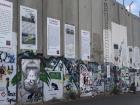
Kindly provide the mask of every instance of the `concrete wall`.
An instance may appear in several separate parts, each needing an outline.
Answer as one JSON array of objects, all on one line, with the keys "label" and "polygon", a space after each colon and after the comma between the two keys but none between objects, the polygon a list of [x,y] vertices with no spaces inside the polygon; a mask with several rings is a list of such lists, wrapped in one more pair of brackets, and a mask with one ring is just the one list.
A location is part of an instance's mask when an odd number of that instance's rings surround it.
[{"label": "concrete wall", "polygon": [[98,62],[102,62],[103,60],[103,5],[102,7],[103,3],[103,0],[92,0],[92,33],[91,31],[92,35],[92,42],[91,46],[92,50],[93,61]]},{"label": "concrete wall", "polygon": [[[140,19],[137,17],[128,12],[125,8],[114,0],[7,0],[13,2],[14,8],[14,13],[13,11],[14,16],[13,21],[13,32],[14,32],[18,33],[18,38],[19,40],[19,14],[20,10],[19,9],[20,5],[24,5],[33,8],[37,9],[38,13],[38,24],[37,28],[38,34],[38,51],[36,52],[44,53],[45,56],[47,56],[47,17],[55,18],[60,20],[61,22],[61,55],[64,55],[64,33],[64,25],[65,23],[73,25],[77,26],[76,27],[76,59],[80,58],[80,33],[82,29],[86,30],[91,32],[91,60],[94,61],[99,62],[103,62],[103,38],[104,20],[104,16],[103,6],[104,2],[107,2],[109,7],[109,15],[108,19],[109,23],[109,28],[111,28],[111,23],[112,21],[122,25],[127,26],[128,32],[128,45],[131,46],[139,46],[140,48],[140,40],[139,42],[140,36],[139,37],[140,29],[139,31],[140,23]],[[19,50],[19,45],[18,48]]]},{"label": "concrete wall", "polygon": [[[65,23],[66,24],[74,25],[76,29],[75,31],[76,33],[75,32],[76,36],[75,34],[76,44],[76,49],[75,47],[76,55],[76,59],[80,58],[79,57],[79,48],[80,50],[79,46],[80,48],[79,43],[79,18],[78,20],[79,16],[79,0],[63,0],[63,27]],[[64,44],[62,45],[64,46]],[[64,49],[64,47],[62,48]]]}]

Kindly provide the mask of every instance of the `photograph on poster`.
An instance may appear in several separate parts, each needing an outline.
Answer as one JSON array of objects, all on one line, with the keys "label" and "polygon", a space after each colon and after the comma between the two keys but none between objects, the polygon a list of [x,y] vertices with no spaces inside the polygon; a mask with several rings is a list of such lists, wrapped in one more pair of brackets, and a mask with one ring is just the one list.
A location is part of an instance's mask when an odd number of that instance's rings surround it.
[{"label": "photograph on poster", "polygon": [[20,44],[21,44],[20,48],[23,49],[32,49],[36,50],[37,48],[37,11],[36,9],[28,8],[30,7],[20,6]]},{"label": "photograph on poster", "polygon": [[13,19],[12,21],[13,17],[13,3],[11,2],[5,1],[7,0],[3,1],[5,0],[0,0],[0,47],[3,48],[11,48],[12,46],[11,42],[12,44],[12,29]]},{"label": "photograph on poster", "polygon": [[64,41],[65,41],[64,47],[65,45],[65,57],[68,58],[75,58],[75,26],[71,25],[65,24],[64,33],[65,37],[64,35],[65,39]]},{"label": "photograph on poster", "polygon": [[60,56],[60,20],[58,20],[51,18],[47,18],[47,55]]}]

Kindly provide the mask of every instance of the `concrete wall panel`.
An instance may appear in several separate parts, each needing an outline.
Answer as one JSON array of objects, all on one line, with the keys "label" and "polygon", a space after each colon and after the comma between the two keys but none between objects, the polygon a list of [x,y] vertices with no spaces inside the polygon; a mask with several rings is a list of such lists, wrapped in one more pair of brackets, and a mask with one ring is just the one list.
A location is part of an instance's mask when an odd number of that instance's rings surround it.
[{"label": "concrete wall panel", "polygon": [[[80,41],[81,30],[91,31],[89,32],[91,33],[92,22],[90,21],[92,21],[91,16],[92,11],[90,10],[92,10],[91,6],[92,6],[91,2],[92,4],[91,0],[79,0],[79,39]],[[80,57],[80,46],[79,48],[79,59]]]},{"label": "concrete wall panel", "polygon": [[[103,52],[103,29],[105,29],[104,22],[104,2],[108,2],[108,28],[111,29],[111,23],[112,21],[122,25],[127,26],[128,41],[128,45],[131,46],[139,46],[140,48],[140,40],[139,42],[140,37],[139,32],[140,34],[139,26],[140,28],[140,19],[137,17],[128,12],[122,5],[118,3],[114,0],[7,0],[13,2],[13,8],[14,6],[13,15],[13,32],[17,32],[18,34],[18,40],[19,38],[19,28],[20,30],[19,23],[19,15],[20,11],[19,9],[20,5],[28,6],[28,7],[32,8],[37,9],[38,13],[38,30],[37,28],[38,34],[38,51],[36,52],[44,53],[45,56],[47,56],[47,17],[49,17],[61,20],[61,55],[63,55],[64,50],[64,25],[65,23],[75,25],[76,27],[76,53],[77,59],[80,58],[80,31],[81,29],[86,30],[91,32],[91,53],[92,61],[102,62],[103,60],[103,55],[99,54],[99,50]],[[19,48],[19,44],[18,45],[18,50]],[[19,43],[19,39],[18,42]]]},{"label": "concrete wall panel", "polygon": [[[62,7],[63,1],[61,0],[43,0],[43,51],[45,56],[47,56],[47,17],[48,17],[60,20],[61,21],[61,25],[62,27],[62,21],[63,23],[62,18]],[[62,33],[63,29],[62,31],[63,26],[62,28],[61,26],[61,47],[63,43],[62,44],[63,40],[63,31]]]},{"label": "concrete wall panel", "polygon": [[[76,34],[75,36],[76,40],[76,47],[75,45],[76,49],[75,47],[76,51],[75,49],[76,53],[76,58],[77,60],[79,53],[78,55],[79,51],[79,36],[78,25],[79,27],[78,22],[78,12],[79,14],[78,9],[79,6],[78,5],[78,0],[63,0],[63,26],[66,24],[74,25],[76,29],[75,31],[76,31],[75,35]],[[63,44],[64,46],[64,43]],[[64,50],[64,47],[63,48]]]},{"label": "concrete wall panel", "polygon": [[100,62],[104,61],[103,60],[103,49],[102,51],[103,47],[103,5],[102,7],[103,3],[103,0],[92,0],[92,34],[91,34],[92,36],[91,41],[92,39],[91,45],[92,49],[91,52],[92,50],[93,61]]}]

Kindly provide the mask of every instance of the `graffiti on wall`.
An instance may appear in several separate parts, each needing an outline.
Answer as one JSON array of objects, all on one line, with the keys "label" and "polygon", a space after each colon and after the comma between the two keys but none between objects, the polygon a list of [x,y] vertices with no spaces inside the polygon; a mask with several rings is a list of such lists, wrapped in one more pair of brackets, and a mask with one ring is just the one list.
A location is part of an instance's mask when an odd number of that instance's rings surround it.
[{"label": "graffiti on wall", "polygon": [[104,79],[101,67],[101,65],[98,65],[100,64],[93,62],[95,63],[91,62],[89,64],[88,62],[88,67],[92,72],[93,84],[93,88],[94,90],[92,91],[97,91],[98,93],[103,92],[104,92]]},{"label": "graffiti on wall", "polygon": [[93,86],[96,86],[98,90],[98,92],[104,92],[104,79],[103,81],[102,77],[103,79],[102,74],[98,73],[100,74],[96,74],[94,75],[95,77],[94,76]]},{"label": "graffiti on wall", "polygon": [[0,52],[0,103],[3,105],[12,105],[16,103],[16,86],[14,86],[11,84],[11,80],[16,73],[16,50],[8,49],[10,50],[6,49],[6,50],[1,49]]},{"label": "graffiti on wall", "polygon": [[137,89],[137,91],[140,91],[140,73],[138,71],[135,76],[135,85]]},{"label": "graffiti on wall", "polygon": [[47,62],[46,63],[46,69],[45,69],[48,74],[50,78],[50,80],[49,84],[44,84],[44,91],[43,89],[44,93],[43,91],[44,95],[44,100],[47,101],[55,99],[62,99],[63,97],[63,72],[65,68],[66,70],[66,68],[61,60],[56,58],[51,58],[47,60],[49,61]]},{"label": "graffiti on wall", "polygon": [[93,87],[92,84],[93,86],[92,81],[92,71],[89,71],[86,65],[84,64],[79,64],[80,76],[80,95],[83,96],[91,96],[92,94]]},{"label": "graffiti on wall", "polygon": [[64,97],[67,98],[67,97],[70,98],[70,97],[73,98],[69,95],[74,94],[75,96],[78,95],[79,85],[79,73],[77,69],[77,65],[75,61],[73,60],[66,60],[65,64],[66,66],[66,68],[64,70]]},{"label": "graffiti on wall", "polygon": [[40,73],[40,60],[36,59],[22,59],[21,63],[22,67],[21,66],[22,70],[22,77],[21,81],[18,86],[19,90],[18,94],[19,98],[19,101],[23,104],[37,103],[42,101],[43,85],[42,80],[41,82],[39,77]]},{"label": "graffiti on wall", "polygon": [[128,88],[130,84],[129,75],[130,77],[129,70],[129,69],[125,67],[121,68],[121,75],[120,73],[121,80],[119,81],[120,83],[119,82],[120,87],[122,90],[123,91],[127,91],[127,87]]}]

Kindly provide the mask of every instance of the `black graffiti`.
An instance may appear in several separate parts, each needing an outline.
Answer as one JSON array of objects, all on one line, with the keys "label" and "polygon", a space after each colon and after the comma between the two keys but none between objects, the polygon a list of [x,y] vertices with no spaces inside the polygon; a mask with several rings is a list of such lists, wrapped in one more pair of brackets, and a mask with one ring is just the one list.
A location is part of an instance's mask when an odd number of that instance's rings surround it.
[{"label": "black graffiti", "polygon": [[97,80],[96,85],[97,86],[102,86],[102,80]]},{"label": "black graffiti", "polygon": [[54,90],[59,90],[58,85],[56,83],[52,83],[51,85]]},{"label": "black graffiti", "polygon": [[16,102],[16,99],[13,98],[9,99],[11,98],[7,98],[7,100],[11,105],[12,102]]},{"label": "black graffiti", "polygon": [[16,96],[16,93],[15,92],[11,93],[12,92],[8,91],[8,96]]},{"label": "black graffiti", "polygon": [[26,100],[26,102],[31,102],[29,103],[36,102],[37,102],[41,100],[42,98],[43,97],[34,96],[33,98]]},{"label": "black graffiti", "polygon": [[84,93],[89,93],[93,91],[93,89],[94,88],[90,87],[90,90],[88,90],[85,88],[81,88],[82,91],[84,91]]},{"label": "black graffiti", "polygon": [[12,74],[13,73],[13,69],[14,69],[13,65],[9,66],[10,65],[6,66],[2,65],[1,67],[0,65],[0,74],[6,75],[7,74]]},{"label": "black graffiti", "polygon": [[0,62],[11,63],[15,63],[15,56],[11,54],[6,52],[0,51]]},{"label": "black graffiti", "polygon": [[91,90],[86,90],[85,93],[89,93],[93,91]]}]

